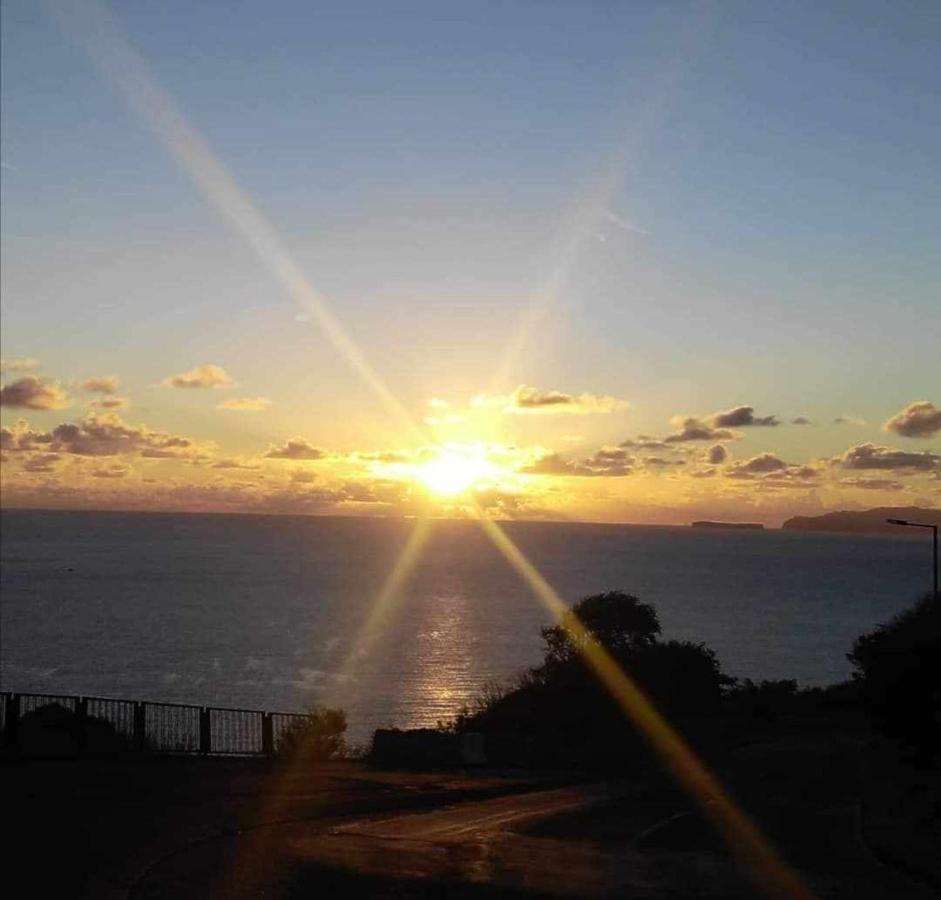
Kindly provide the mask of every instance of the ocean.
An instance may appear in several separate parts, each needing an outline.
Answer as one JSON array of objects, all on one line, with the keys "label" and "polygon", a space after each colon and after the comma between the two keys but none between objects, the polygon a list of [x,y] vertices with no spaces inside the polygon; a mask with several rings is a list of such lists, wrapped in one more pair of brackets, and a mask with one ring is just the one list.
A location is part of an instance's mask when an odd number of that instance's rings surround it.
[{"label": "ocean", "polygon": [[[369,615],[414,526],[411,521],[388,519],[31,511],[6,510],[2,514],[0,674],[3,689],[222,705],[292,711],[327,702],[347,709],[352,740],[362,741],[378,726],[419,727],[447,721],[491,682],[504,682],[541,659],[540,628],[551,621],[546,610],[473,521],[436,521],[411,572],[377,617]],[[921,540],[903,537],[509,521],[505,530],[567,602],[602,590],[625,589],[657,607],[665,637],[700,641],[715,649],[725,672],[736,677],[797,679],[802,685],[824,685],[848,678],[847,654],[855,637],[911,604],[929,586],[930,548]]]}]

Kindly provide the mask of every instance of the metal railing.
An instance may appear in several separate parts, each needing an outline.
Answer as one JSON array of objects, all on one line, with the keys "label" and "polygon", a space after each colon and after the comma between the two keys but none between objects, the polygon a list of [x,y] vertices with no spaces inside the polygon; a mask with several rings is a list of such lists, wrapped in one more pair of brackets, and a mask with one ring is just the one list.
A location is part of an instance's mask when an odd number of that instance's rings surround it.
[{"label": "metal railing", "polygon": [[272,756],[276,754],[291,731],[310,718],[305,714],[81,696],[0,692],[0,729],[4,754],[35,756],[128,753]]}]

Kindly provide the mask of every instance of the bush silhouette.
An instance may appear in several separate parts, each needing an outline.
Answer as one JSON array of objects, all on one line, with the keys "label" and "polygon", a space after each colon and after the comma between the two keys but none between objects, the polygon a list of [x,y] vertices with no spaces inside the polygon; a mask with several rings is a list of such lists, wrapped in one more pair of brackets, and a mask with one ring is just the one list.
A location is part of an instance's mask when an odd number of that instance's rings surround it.
[{"label": "bush silhouette", "polygon": [[278,737],[276,749],[279,756],[289,758],[301,758],[308,761],[321,761],[333,758],[341,754],[344,748],[344,737],[347,727],[346,712],[337,708],[323,708],[309,711],[302,719],[295,719]]},{"label": "bush silhouette", "polygon": [[922,758],[938,761],[941,757],[941,597],[926,595],[914,606],[856,640],[848,658],[855,668],[854,678],[861,684],[863,702],[876,730],[896,740]]},{"label": "bush silhouette", "polygon": [[20,719],[18,740],[21,753],[28,756],[72,756],[79,753],[102,754],[120,753],[129,749],[129,739],[118,732],[109,721],[93,716],[87,716],[81,721],[74,711],[58,703],[49,703],[28,712]]}]

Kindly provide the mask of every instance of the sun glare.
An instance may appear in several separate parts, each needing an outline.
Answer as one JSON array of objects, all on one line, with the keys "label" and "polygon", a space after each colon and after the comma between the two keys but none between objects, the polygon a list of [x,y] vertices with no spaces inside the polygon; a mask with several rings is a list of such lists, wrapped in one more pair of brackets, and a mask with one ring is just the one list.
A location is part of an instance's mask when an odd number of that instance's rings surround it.
[{"label": "sun glare", "polygon": [[465,450],[442,449],[431,459],[416,466],[414,473],[414,478],[432,493],[444,497],[452,497],[461,494],[494,477],[497,473],[496,467],[481,451],[469,448]]}]

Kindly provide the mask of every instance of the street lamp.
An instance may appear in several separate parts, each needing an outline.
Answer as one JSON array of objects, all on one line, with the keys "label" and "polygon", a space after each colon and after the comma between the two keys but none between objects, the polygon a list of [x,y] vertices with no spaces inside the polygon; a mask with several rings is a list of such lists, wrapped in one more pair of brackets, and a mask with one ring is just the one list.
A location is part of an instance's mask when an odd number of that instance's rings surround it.
[{"label": "street lamp", "polygon": [[907,520],[895,519],[889,519],[885,520],[889,523],[902,526],[914,527],[931,528],[933,535],[933,595],[936,599],[939,595],[939,577],[938,554],[938,525],[933,524],[912,522]]}]

